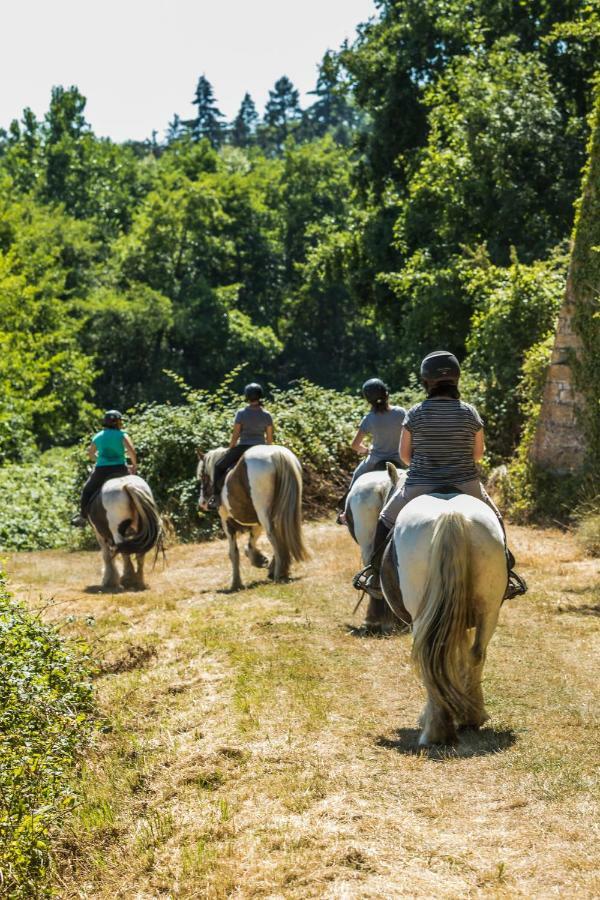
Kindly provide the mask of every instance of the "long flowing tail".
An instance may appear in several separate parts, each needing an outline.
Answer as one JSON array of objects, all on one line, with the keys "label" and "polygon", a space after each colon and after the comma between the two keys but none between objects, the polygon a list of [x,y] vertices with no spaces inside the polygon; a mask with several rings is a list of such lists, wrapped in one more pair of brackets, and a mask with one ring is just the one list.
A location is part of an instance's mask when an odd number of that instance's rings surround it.
[{"label": "long flowing tail", "polygon": [[430,551],[430,572],[419,611],[414,622],[413,658],[429,692],[445,710],[458,719],[462,719],[472,711],[473,702],[466,690],[465,678],[467,669],[467,629],[470,623],[470,598],[469,545],[466,519],[461,512],[452,511],[442,514],[435,524]]},{"label": "long flowing tail", "polygon": [[308,560],[308,551],[304,543],[302,527],[302,477],[298,466],[286,453],[278,452],[272,457],[275,468],[275,488],[273,505],[271,511],[272,523],[272,538],[275,549],[280,559],[284,571],[289,567],[290,557],[296,561]]},{"label": "long flowing tail", "polygon": [[161,518],[152,494],[148,488],[132,482],[128,482],[123,486],[138,514],[139,523],[135,534],[117,545],[119,552],[126,554],[148,553],[153,547],[157,547],[157,554],[163,547],[163,528]]}]

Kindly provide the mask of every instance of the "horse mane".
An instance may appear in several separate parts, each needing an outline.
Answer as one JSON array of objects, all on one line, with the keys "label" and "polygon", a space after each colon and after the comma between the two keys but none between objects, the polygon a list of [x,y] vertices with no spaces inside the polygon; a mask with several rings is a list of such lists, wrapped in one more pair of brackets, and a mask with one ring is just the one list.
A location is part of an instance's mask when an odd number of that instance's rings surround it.
[{"label": "horse mane", "polygon": [[206,452],[203,457],[199,460],[196,473],[198,481],[204,472],[209,477],[211,481],[214,481],[214,470],[216,465],[223,457],[227,452],[228,448],[222,447],[218,447]]}]

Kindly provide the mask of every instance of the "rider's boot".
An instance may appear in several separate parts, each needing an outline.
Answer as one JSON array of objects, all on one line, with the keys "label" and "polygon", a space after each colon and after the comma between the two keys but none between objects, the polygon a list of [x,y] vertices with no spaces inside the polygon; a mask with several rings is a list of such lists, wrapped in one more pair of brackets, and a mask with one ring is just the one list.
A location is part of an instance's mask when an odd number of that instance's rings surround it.
[{"label": "rider's boot", "polygon": [[503,599],[507,600],[526,593],[528,589],[526,581],[514,571],[515,561],[514,556],[508,547],[506,547],[506,551],[508,578],[507,587]]},{"label": "rider's boot", "polygon": [[358,590],[364,590],[372,597],[376,599],[383,599],[383,594],[381,589],[380,574],[380,570],[384,552],[391,529],[383,519],[379,519],[377,525],[374,541],[374,550],[369,564],[354,577],[353,582],[353,586]]},{"label": "rider's boot", "polygon": [[212,496],[208,498],[207,504],[207,508],[211,510],[218,510],[221,504],[220,490],[219,492],[214,492]]}]

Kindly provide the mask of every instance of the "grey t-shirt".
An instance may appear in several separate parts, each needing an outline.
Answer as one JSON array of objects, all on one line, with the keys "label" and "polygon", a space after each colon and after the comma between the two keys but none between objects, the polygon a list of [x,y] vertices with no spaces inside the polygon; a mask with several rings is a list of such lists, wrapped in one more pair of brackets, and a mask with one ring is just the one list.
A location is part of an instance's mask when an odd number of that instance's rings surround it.
[{"label": "grey t-shirt", "polygon": [[361,431],[372,436],[372,445],[370,453],[375,459],[398,459],[399,445],[401,431],[406,412],[402,407],[392,406],[388,410],[380,412],[370,411],[362,420],[359,427]]},{"label": "grey t-shirt", "polygon": [[478,472],[473,458],[474,436],[483,426],[481,418],[473,406],[460,400],[441,398],[430,398],[412,407],[407,413],[404,426],[412,434],[412,457],[408,472],[406,484],[458,484],[478,478]]},{"label": "grey t-shirt", "polygon": [[273,421],[270,414],[260,407],[247,406],[238,411],[235,418],[235,424],[241,426],[241,430],[239,442],[240,445],[256,445],[265,443],[265,434],[267,426],[273,425]]}]

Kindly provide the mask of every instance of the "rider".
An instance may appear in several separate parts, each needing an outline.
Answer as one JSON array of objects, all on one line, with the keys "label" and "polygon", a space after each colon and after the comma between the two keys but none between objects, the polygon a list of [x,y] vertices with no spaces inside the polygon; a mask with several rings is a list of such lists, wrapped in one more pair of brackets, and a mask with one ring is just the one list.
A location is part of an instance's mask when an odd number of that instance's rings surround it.
[{"label": "rider", "polygon": [[[399,486],[383,508],[378,521],[374,542],[375,550],[369,566],[355,581],[355,586],[378,598],[382,597],[379,572],[387,538],[401,509],[413,498],[427,493],[456,491],[476,497],[490,506],[497,516],[505,534],[501,514],[481,484],[476,466],[484,455],[484,436],[482,420],[473,406],[460,400],[459,386],[460,366],[455,356],[447,351],[437,351],[427,355],[421,363],[420,376],[427,393],[427,399],[409,409],[404,420],[399,451],[401,460],[409,467],[405,482]],[[512,571],[514,558],[507,547],[508,579],[506,598],[525,593],[527,588],[524,581]]]},{"label": "rider", "polygon": [[[122,414],[115,409],[104,412],[103,429],[95,435],[87,449],[88,455],[95,465],[82,490],[80,513],[71,520],[72,525],[78,527],[85,527],[87,520],[87,508],[92,498],[109,479],[135,473],[137,468],[137,458],[135,449],[131,440],[126,432],[122,430]],[[131,461],[130,469],[126,464],[126,454]]]},{"label": "rider", "polygon": [[[355,469],[348,490],[341,499],[339,504],[341,508],[337,520],[339,524],[345,524],[345,514],[344,509],[346,498],[355,481],[362,475],[376,469],[383,463],[389,461],[400,467],[399,446],[400,436],[406,412],[401,406],[389,406],[389,389],[380,378],[370,378],[362,386],[363,397],[371,404],[371,409],[363,418],[351,444],[352,450],[365,457]],[[369,448],[363,441],[368,434],[373,438]]]},{"label": "rider", "polygon": [[227,471],[236,464],[243,454],[252,446],[273,443],[273,421],[271,415],[262,408],[263,389],[259,383],[249,383],[244,390],[244,395],[248,405],[237,412],[234,423],[229,448],[219,462],[215,465],[213,487],[213,495],[208,501],[209,508],[216,509],[220,506],[220,496]]}]

